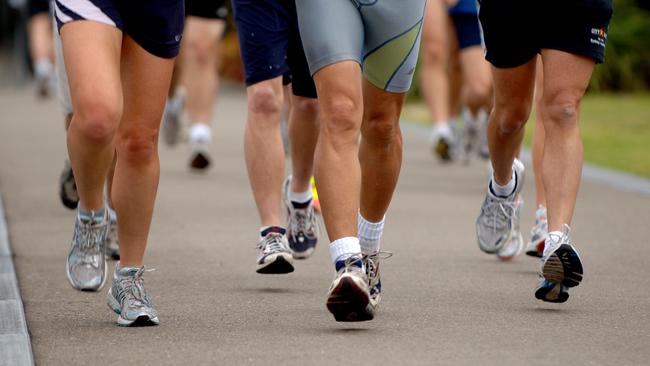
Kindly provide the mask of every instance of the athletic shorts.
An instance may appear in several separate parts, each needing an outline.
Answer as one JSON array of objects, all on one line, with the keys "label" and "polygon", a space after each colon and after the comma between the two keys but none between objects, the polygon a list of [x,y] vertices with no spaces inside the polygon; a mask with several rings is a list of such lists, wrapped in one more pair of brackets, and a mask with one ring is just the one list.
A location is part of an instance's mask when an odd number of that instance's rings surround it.
[{"label": "athletic shorts", "polygon": [[357,61],[361,66],[365,78],[377,87],[390,92],[403,93],[409,90],[417,61],[426,0],[296,0],[301,35],[310,70],[312,75],[323,67],[346,60]]},{"label": "athletic shorts", "polygon": [[225,20],[228,14],[228,9],[226,6],[226,0],[185,0],[185,14],[188,16],[193,16],[210,19],[218,19]]},{"label": "athletic shorts", "polygon": [[259,82],[282,76],[285,84],[291,82],[294,95],[311,98],[316,98],[316,89],[307,64],[300,37],[294,0],[233,0],[234,18],[239,37],[241,54],[244,65],[246,86],[250,86]]},{"label": "athletic shorts", "polygon": [[482,29],[486,58],[494,66],[500,68],[512,68],[528,62],[542,49],[552,49],[592,58],[598,63],[604,62],[608,26],[612,13],[612,0],[547,0],[541,1],[525,0],[480,0],[479,18]]},{"label": "athletic shorts", "polygon": [[482,44],[481,40],[480,27],[477,15],[452,13],[454,14],[450,14],[455,30],[459,51],[470,47],[479,46]]},{"label": "athletic shorts", "polygon": [[60,35],[55,29],[54,34],[54,45],[55,63],[57,91],[60,106],[64,115],[68,115],[73,113],[69,84],[65,67],[62,47],[61,42]]},{"label": "athletic shorts", "polygon": [[153,55],[164,58],[172,58],[178,55],[184,22],[184,0],[54,0],[55,16],[59,30],[67,23],[77,20],[90,20],[116,27],[134,39],[140,46]]},{"label": "athletic shorts", "polygon": [[50,1],[48,0],[28,0],[28,15],[30,18],[33,16],[44,13],[49,13],[50,11]]}]

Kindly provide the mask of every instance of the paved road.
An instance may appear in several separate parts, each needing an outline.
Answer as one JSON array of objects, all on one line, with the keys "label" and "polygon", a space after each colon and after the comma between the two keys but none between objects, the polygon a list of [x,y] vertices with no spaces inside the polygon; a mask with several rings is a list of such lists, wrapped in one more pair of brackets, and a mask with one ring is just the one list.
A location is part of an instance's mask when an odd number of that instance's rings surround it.
[{"label": "paved road", "polygon": [[[630,365],[646,364],[650,353],[650,249],[650,198],[588,183],[583,185],[574,225],[574,241],[582,251],[587,279],[571,293],[571,299],[564,305],[545,304],[533,299],[537,262],[524,256],[506,264],[479,252],[474,237],[473,223],[484,195],[485,169],[484,164],[443,166],[431,159],[423,133],[411,128],[405,132],[406,147],[402,177],[388,219],[383,247],[396,253],[383,267],[384,301],[375,321],[355,324],[336,323],[324,307],[325,295],[333,274],[326,245],[320,244],[313,258],[297,264],[297,272],[284,276],[265,276],[254,273],[257,219],[245,172],[242,145],[245,99],[241,90],[225,90],[218,103],[216,138],[212,150],[216,166],[205,174],[190,173],[186,167],[187,152],[182,146],[173,150],[161,146],[162,177],[146,262],[157,270],[147,275],[148,287],[161,315],[161,327],[130,329],[118,328],[102,294],[80,293],[70,287],[65,276],[64,263],[74,215],[59,204],[56,184],[64,157],[64,133],[55,102],[35,103],[29,90],[0,90],[0,189],[4,196],[11,238],[36,363],[44,365],[194,364],[316,365],[352,363],[379,364],[553,365],[557,364]],[[531,180],[523,190],[527,203],[522,227],[529,228],[534,215]]]}]

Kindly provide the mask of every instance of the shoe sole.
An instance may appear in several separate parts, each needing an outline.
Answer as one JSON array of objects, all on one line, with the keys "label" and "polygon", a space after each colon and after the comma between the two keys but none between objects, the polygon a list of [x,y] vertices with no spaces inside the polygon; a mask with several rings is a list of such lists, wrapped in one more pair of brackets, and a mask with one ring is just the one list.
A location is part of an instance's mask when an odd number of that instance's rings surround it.
[{"label": "shoe sole", "polygon": [[501,255],[497,252],[497,256],[500,260],[505,262],[511,260],[517,256],[522,252],[523,248],[523,239],[520,233],[518,239],[520,244],[518,246],[516,252],[512,255],[503,256]]},{"label": "shoe sole", "polygon": [[316,248],[310,248],[302,252],[298,252],[294,251],[293,252],[292,254],[294,259],[302,260],[307,259],[314,253],[315,249]]},{"label": "shoe sole", "polygon": [[142,315],[138,317],[134,320],[128,320],[121,317],[121,310],[119,304],[112,294],[112,288],[108,290],[107,299],[107,304],[114,313],[118,315],[117,321],[116,321],[119,326],[128,327],[137,327],[154,326],[159,325],[159,321],[158,317],[151,318],[147,315]]},{"label": "shoe sole", "polygon": [[543,257],[543,251],[545,242],[545,238],[542,238],[533,244],[529,244],[528,247],[534,249],[528,249],[525,254],[529,256],[540,258]]},{"label": "shoe sole", "polygon": [[195,154],[191,160],[190,165],[191,169],[199,170],[203,170],[207,169],[210,165],[210,161],[206,154],[199,152]]},{"label": "shoe sole", "polygon": [[553,303],[563,303],[567,301],[569,297],[569,293],[565,291],[563,292],[560,285],[557,285],[553,287],[542,287],[536,290],[535,295],[536,298],[543,301]]},{"label": "shoe sole", "polygon": [[294,268],[292,262],[292,255],[287,253],[276,254],[278,255],[271,262],[260,265],[259,264],[255,272],[262,274],[285,274],[293,272]]},{"label": "shoe sole", "polygon": [[579,256],[576,250],[569,244],[562,244],[559,248],[554,251],[544,263],[542,269],[543,277],[552,283],[557,284],[561,284],[567,287],[574,287],[579,285],[583,277],[583,267]]},{"label": "shoe sole", "polygon": [[327,302],[327,308],[333,315],[336,321],[341,322],[351,322],[368,321],[374,319],[374,309],[370,303],[370,299],[369,295],[362,287],[357,284],[353,278],[344,275],[339,280],[335,287],[330,292]]},{"label": "shoe sole", "polygon": [[435,146],[434,149],[435,154],[437,154],[442,161],[447,162],[451,161],[451,156],[450,152],[451,148],[449,144],[445,141],[443,140],[439,140]]}]

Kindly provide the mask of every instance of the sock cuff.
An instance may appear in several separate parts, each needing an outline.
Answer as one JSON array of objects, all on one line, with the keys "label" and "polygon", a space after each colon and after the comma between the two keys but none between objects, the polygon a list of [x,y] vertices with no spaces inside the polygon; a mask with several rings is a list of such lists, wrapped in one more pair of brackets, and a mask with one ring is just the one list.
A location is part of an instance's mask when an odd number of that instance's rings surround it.
[{"label": "sock cuff", "polygon": [[311,188],[310,187],[307,191],[303,192],[294,192],[290,190],[289,189],[288,196],[288,197],[291,202],[300,203],[306,203],[312,200],[313,196]]},{"label": "sock cuff", "polygon": [[344,237],[331,242],[329,247],[332,263],[336,264],[337,261],[345,259],[350,256],[361,252],[359,241],[358,237]]},{"label": "sock cuff", "polygon": [[287,234],[286,233],[286,229],[282,227],[278,226],[267,226],[259,228],[260,238],[264,238],[267,235],[272,232],[279,233],[283,235]]},{"label": "sock cuff", "polygon": [[78,211],[78,215],[81,220],[88,221],[92,220],[100,222],[103,222],[106,212],[105,213],[106,209],[107,208],[103,207],[102,208],[96,211],[86,211],[79,208]]},{"label": "sock cuff", "polygon": [[359,211],[358,216],[358,234],[360,238],[371,240],[379,240],[383,232],[385,219],[385,215],[379,222],[371,222],[364,218]]}]

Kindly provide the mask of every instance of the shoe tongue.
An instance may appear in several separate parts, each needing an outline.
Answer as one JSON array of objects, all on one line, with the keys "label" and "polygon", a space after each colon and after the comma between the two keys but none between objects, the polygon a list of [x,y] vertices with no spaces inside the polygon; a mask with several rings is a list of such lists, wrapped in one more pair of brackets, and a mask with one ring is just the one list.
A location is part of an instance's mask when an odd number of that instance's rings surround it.
[{"label": "shoe tongue", "polygon": [[[355,259],[350,259],[350,266],[355,266],[359,268],[363,268],[363,263],[361,259],[362,258],[353,258]],[[340,260],[336,261],[335,266],[335,268],[337,272],[339,271],[346,266],[347,259],[343,259],[345,260]]]},{"label": "shoe tongue", "polygon": [[272,232],[277,233],[284,235],[286,233],[286,229],[276,226],[270,226],[260,232],[261,236],[264,237],[267,235]]}]

